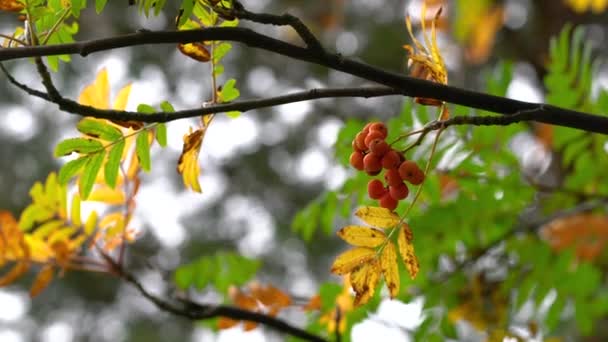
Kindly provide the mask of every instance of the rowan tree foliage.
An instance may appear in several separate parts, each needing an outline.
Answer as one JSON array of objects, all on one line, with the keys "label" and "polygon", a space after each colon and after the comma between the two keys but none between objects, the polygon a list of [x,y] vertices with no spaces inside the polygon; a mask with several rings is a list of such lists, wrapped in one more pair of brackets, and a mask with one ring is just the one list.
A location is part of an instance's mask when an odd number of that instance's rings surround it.
[{"label": "rowan tree foliage", "polygon": [[[608,92],[602,67],[605,51],[595,47],[593,37],[608,33],[607,25],[583,26],[577,18],[603,16],[606,1],[565,1],[557,6],[575,19],[556,28],[547,44],[516,53],[493,55],[495,41],[514,33],[521,1],[411,1],[398,28],[400,40],[373,36],[368,54],[350,56],[334,51],[325,33],[357,25],[343,20],[350,7],[363,6],[360,2],[329,1],[321,7],[322,19],[252,10],[247,1],[227,0],[140,1],[119,2],[75,0],[0,0],[2,15],[0,65],[5,86],[33,103],[43,103],[53,118],[76,117],[67,133],[48,151],[57,162],[29,189],[29,203],[0,211],[0,286],[28,286],[34,312],[48,300],[56,313],[61,287],[94,288],[84,298],[110,313],[120,283],[162,315],[163,331],[169,326],[204,324],[205,329],[263,331],[280,339],[319,341],[350,341],[352,330],[385,303],[424,303],[419,318],[390,317],[386,329],[395,328],[416,341],[469,340],[602,340],[608,336],[603,326],[608,309],[605,244],[608,240],[607,198]],[[226,223],[260,219],[238,212],[248,205],[219,198],[223,208],[190,226],[206,228],[185,248],[157,255],[139,213],[142,201],[155,201],[163,222],[178,222],[161,191],[152,192],[154,169],[167,169],[188,197],[177,205],[195,208],[205,199],[206,135],[270,108],[306,101],[341,98],[344,103],[377,100],[355,115],[339,105],[309,115],[317,120],[325,114],[340,118],[331,159],[344,178],[314,194],[294,181],[276,181],[260,159],[289,178],[295,176],[280,153],[308,143],[307,124],[287,132],[267,124],[261,136],[292,135],[300,137],[293,148],[280,138],[266,145],[283,148],[241,156],[227,165],[229,181],[244,193],[254,193],[284,227],[276,234],[286,246],[280,257],[242,251],[235,236],[225,235]],[[207,84],[208,91],[195,94],[197,106],[185,107],[169,94],[150,103],[131,103],[135,84],[114,85],[106,65],[93,70],[78,67],[80,58],[119,50],[141,51],[164,69],[181,62],[196,69],[198,82]],[[295,68],[307,64],[322,69],[322,82],[301,81],[298,91],[277,87],[253,95],[242,89],[242,69],[287,59],[284,77],[305,77]],[[132,11],[140,18],[171,18],[165,29],[132,28],[107,36],[88,26],[118,10]],[[511,99],[521,78],[522,59],[539,77],[540,103]],[[301,292],[293,279],[295,259],[303,257],[312,264],[307,271],[317,283]],[[136,327],[124,340],[174,339],[185,334],[164,335]],[[367,61],[377,59],[375,48],[386,54],[399,54],[400,66],[393,68]],[[171,134],[182,136],[181,152],[167,148]],[[62,77],[75,72],[87,83],[72,85]],[[459,74],[459,64],[466,64],[475,77]],[[310,170],[323,167],[308,160],[299,167]],[[341,35],[343,45],[355,46],[350,35]],[[258,60],[247,55],[250,50],[268,56]],[[93,282],[114,283],[109,289]],[[377,25],[372,15],[365,25]],[[393,10],[382,4],[379,13]],[[16,163],[5,158],[6,169]],[[288,247],[296,241],[299,250]]]}]

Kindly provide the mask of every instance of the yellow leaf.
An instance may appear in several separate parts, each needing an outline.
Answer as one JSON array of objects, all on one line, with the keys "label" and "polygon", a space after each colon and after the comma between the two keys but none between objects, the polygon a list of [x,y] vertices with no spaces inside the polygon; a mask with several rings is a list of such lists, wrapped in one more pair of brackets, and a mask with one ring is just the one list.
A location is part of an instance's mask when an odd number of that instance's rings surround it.
[{"label": "yellow leaf", "polygon": [[126,198],[124,192],[119,188],[112,189],[107,186],[101,186],[103,187],[98,187],[94,189],[87,200],[90,201],[97,201],[112,205],[117,205],[125,203]]},{"label": "yellow leaf", "polygon": [[331,272],[340,275],[344,274],[349,273],[354,269],[363,264],[375,258],[376,254],[375,250],[370,248],[361,247],[357,247],[349,250],[339,255],[334,262],[331,269]]},{"label": "yellow leaf", "polygon": [[198,42],[193,42],[195,43],[178,44],[178,48],[181,53],[194,59],[201,62],[207,62],[212,58],[207,48],[203,44]]},{"label": "yellow leaf", "polygon": [[100,109],[108,109],[109,105],[109,98],[110,92],[107,69],[103,68],[98,74],[94,82],[86,87],[81,93],[78,100],[80,104],[91,106]]},{"label": "yellow leaf", "polygon": [[30,289],[30,297],[34,297],[41,293],[50,283],[54,276],[54,269],[52,265],[45,265],[36,277]]},{"label": "yellow leaf", "polygon": [[30,252],[30,260],[41,263],[47,262],[53,255],[53,252],[49,245],[43,240],[30,235],[25,235],[25,242]]},{"label": "yellow leaf", "polygon": [[363,226],[347,226],[340,229],[337,233],[337,235],[348,243],[355,246],[362,247],[368,247],[372,248],[380,245],[386,240],[386,236],[384,232],[377,229],[372,228]]},{"label": "yellow leaf", "polygon": [[43,240],[45,239],[52,233],[58,229],[65,224],[65,222],[61,220],[52,220],[43,224],[36,228],[36,230],[30,235],[35,238]]},{"label": "yellow leaf", "polygon": [[131,84],[128,84],[120,90],[114,101],[113,105],[113,109],[120,110],[125,110],[125,109],[127,105],[131,89]]},{"label": "yellow leaf", "polygon": [[92,211],[89,215],[85,224],[84,229],[85,234],[88,235],[92,234],[96,226],[97,222],[97,215],[96,211]]},{"label": "yellow leaf", "polygon": [[413,243],[413,234],[411,230],[408,225],[404,223],[399,231],[398,240],[398,245],[399,249],[402,259],[411,278],[414,279],[419,271],[419,263],[417,258],[415,254]]},{"label": "yellow leaf", "polygon": [[29,268],[29,261],[22,261],[15,264],[12,269],[3,275],[0,279],[0,287],[8,285],[12,283],[24,274],[26,273]]},{"label": "yellow leaf", "polygon": [[73,197],[72,196],[71,211],[71,220],[72,224],[76,226],[80,226],[82,224],[81,219],[81,201],[80,197],[78,193],[75,193]]},{"label": "yellow leaf", "polygon": [[374,295],[375,289],[379,280],[380,272],[380,268],[377,260],[374,259],[372,262],[361,265],[352,271],[350,279],[352,287],[356,294],[354,304],[356,306],[362,305],[368,302],[372,297]]},{"label": "yellow leaf", "polygon": [[398,268],[396,251],[392,242],[387,243],[382,252],[380,263],[381,267],[391,298],[395,297],[399,294],[400,286],[400,278]]},{"label": "yellow leaf", "polygon": [[190,188],[194,191],[198,192],[202,192],[198,178],[200,174],[200,167],[198,162],[198,158],[205,129],[199,129],[191,133],[184,135],[184,139],[183,150],[178,162],[177,170],[182,175],[184,184],[186,188]]},{"label": "yellow leaf", "polygon": [[358,209],[355,214],[366,223],[379,228],[389,228],[393,227],[399,223],[400,219],[398,215],[391,211],[385,208],[365,206]]}]

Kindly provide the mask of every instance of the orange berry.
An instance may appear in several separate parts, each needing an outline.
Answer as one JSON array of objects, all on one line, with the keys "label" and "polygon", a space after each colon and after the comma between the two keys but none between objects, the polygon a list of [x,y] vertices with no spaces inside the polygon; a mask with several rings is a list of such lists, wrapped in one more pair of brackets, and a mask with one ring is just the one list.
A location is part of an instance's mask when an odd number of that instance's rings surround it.
[{"label": "orange berry", "polygon": [[361,131],[362,132],[366,134],[368,134],[369,133],[370,127],[373,123],[374,122],[369,122],[371,123],[367,123]]},{"label": "orange berry", "polygon": [[377,139],[384,140],[385,136],[384,138],[381,133],[376,131],[370,131],[365,138],[364,141],[366,148],[369,148],[370,145],[373,140]]},{"label": "orange berry", "polygon": [[367,149],[367,147],[365,143],[365,140],[367,136],[367,134],[362,132],[358,132],[355,138],[355,144],[360,151],[366,151]]},{"label": "orange berry", "polygon": [[386,193],[385,195],[380,198],[379,203],[381,207],[388,209],[392,211],[397,208],[398,202],[398,201],[393,198],[390,194],[391,193]]},{"label": "orange berry", "polygon": [[387,192],[387,189],[386,189],[381,181],[377,179],[373,179],[368,182],[368,194],[370,198],[375,199],[379,199],[384,196]]},{"label": "orange berry", "polygon": [[389,186],[394,185],[402,184],[403,183],[403,179],[401,178],[397,169],[390,169],[385,172],[385,179],[387,183]]},{"label": "orange berry", "polygon": [[415,162],[409,160],[403,162],[399,167],[399,173],[402,179],[409,182],[414,185],[419,185],[424,179],[424,173],[418,166]]},{"label": "orange berry", "polygon": [[352,147],[353,151],[361,151],[357,145],[356,140],[355,138],[352,142]]},{"label": "orange berry", "polygon": [[388,169],[397,169],[401,163],[399,154],[397,151],[393,150],[389,150],[382,158],[382,160],[381,160],[383,168]]},{"label": "orange berry", "polygon": [[389,145],[384,140],[380,139],[374,139],[374,140],[370,142],[369,147],[370,151],[374,154],[379,157],[383,157],[390,149]]},{"label": "orange berry", "polygon": [[376,122],[371,125],[369,129],[370,133],[374,131],[380,132],[382,135],[384,140],[386,138],[388,134],[388,130],[385,124],[381,122]]},{"label": "orange berry", "polygon": [[409,194],[409,190],[406,184],[402,182],[401,184],[395,185],[390,185],[389,188],[389,192],[390,196],[396,200],[401,200],[406,198]]},{"label": "orange berry", "polygon": [[353,151],[355,152],[351,153],[349,161],[351,166],[358,170],[364,170],[364,161],[363,163],[364,156],[362,152],[358,151]]},{"label": "orange berry", "polygon": [[377,174],[378,172],[382,170],[382,166],[380,158],[372,154],[368,154],[364,156],[363,161],[364,169],[368,174],[373,175]]}]

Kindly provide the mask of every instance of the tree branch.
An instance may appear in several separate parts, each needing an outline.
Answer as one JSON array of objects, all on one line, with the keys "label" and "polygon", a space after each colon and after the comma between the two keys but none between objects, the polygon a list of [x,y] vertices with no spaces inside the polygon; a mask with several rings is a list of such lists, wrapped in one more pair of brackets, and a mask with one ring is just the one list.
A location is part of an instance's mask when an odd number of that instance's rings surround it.
[{"label": "tree branch", "polygon": [[255,322],[262,324],[277,331],[297,337],[307,341],[318,342],[327,342],[324,338],[317,336],[297,327],[291,325],[284,321],[262,313],[253,312],[235,307],[220,305],[205,305],[189,301],[181,301],[181,306],[176,305],[156,296],[148,291],[132,274],[120,271],[119,276],[132,285],[147,299],[156,305],[161,310],[182,317],[192,320],[202,320],[217,317],[227,317],[236,320],[243,320]]},{"label": "tree branch", "polygon": [[[245,28],[221,27],[215,27],[196,30],[178,31],[160,31],[154,32],[144,31],[115,37],[64,44],[8,48],[0,50],[0,61],[12,60],[21,58],[65,54],[78,54],[84,57],[91,53],[125,47],[151,44],[184,43],[208,40],[220,40],[240,42],[251,47],[262,49],[299,60],[316,64],[340,71],[399,90],[403,95],[414,97],[432,98],[477,109],[508,115],[524,111],[529,112],[534,121],[555,125],[574,128],[597,133],[608,134],[608,118],[549,105],[525,102],[440,84],[391,72],[335,54],[301,47],[266,36]],[[75,108],[74,103],[70,104],[66,103],[62,109],[67,110]],[[160,114],[162,118],[167,119],[165,115]]]}]

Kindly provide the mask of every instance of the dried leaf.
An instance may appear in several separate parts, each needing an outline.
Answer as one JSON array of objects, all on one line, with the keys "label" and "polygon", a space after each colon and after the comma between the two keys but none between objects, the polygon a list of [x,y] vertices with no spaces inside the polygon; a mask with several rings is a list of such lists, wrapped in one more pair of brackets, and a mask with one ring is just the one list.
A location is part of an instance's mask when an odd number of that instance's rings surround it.
[{"label": "dried leaf", "polygon": [[377,247],[382,244],[386,240],[386,236],[384,232],[380,230],[364,226],[347,226],[340,229],[337,233],[337,235],[348,243],[354,246],[363,247],[368,247],[372,248]]},{"label": "dried leaf", "polygon": [[178,48],[181,53],[191,58],[201,62],[206,62],[210,61],[211,57],[209,50],[205,47],[203,43],[195,42],[194,43],[178,44]]},{"label": "dried leaf", "polygon": [[26,273],[29,268],[29,261],[20,261],[13,266],[10,271],[4,274],[0,279],[0,287],[8,285],[12,283],[24,274]]},{"label": "dried leaf", "polygon": [[321,301],[321,296],[319,295],[315,295],[303,306],[303,310],[306,311],[316,311],[321,309],[322,302]]},{"label": "dried leaf", "polygon": [[379,207],[364,206],[358,209],[355,214],[357,216],[365,222],[370,225],[380,228],[390,228],[396,226],[400,221],[399,216],[393,212],[385,208]]},{"label": "dried leaf", "polygon": [[415,254],[413,243],[413,234],[410,229],[408,225],[404,223],[402,227],[399,231],[398,239],[398,243],[399,251],[402,257],[402,259],[411,278],[414,279],[419,271],[419,263],[417,258]]},{"label": "dried leaf", "polygon": [[380,272],[380,267],[377,260],[373,260],[372,262],[361,265],[352,271],[350,279],[352,287],[356,294],[354,302],[354,306],[359,306],[368,302],[373,296],[379,280]]},{"label": "dried leaf", "polygon": [[184,135],[184,141],[182,153],[179,159],[177,169],[180,174],[182,174],[183,181],[186,188],[190,188],[194,191],[201,192],[201,189],[198,178],[200,174],[200,167],[198,162],[198,158],[204,133],[204,129],[199,129],[191,133]]},{"label": "dried leaf", "polygon": [[375,258],[376,254],[375,250],[370,248],[361,247],[357,247],[349,250],[339,255],[334,262],[331,269],[331,272],[339,275],[346,274],[352,272],[356,268],[362,265]]},{"label": "dried leaf", "polygon": [[0,11],[17,12],[18,12],[24,9],[24,4],[17,0],[0,0]]},{"label": "dried leaf", "polygon": [[399,294],[400,286],[400,278],[397,261],[397,256],[395,248],[392,242],[388,242],[385,246],[382,251],[380,262],[381,267],[391,298],[395,298]]},{"label": "dried leaf", "polygon": [[54,267],[51,265],[45,265],[36,277],[30,289],[30,297],[35,297],[43,291],[49,285],[52,280],[54,276]]}]

